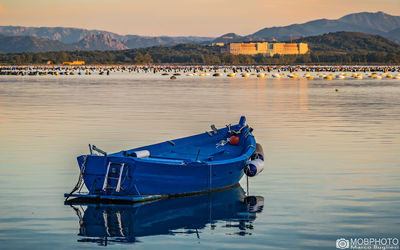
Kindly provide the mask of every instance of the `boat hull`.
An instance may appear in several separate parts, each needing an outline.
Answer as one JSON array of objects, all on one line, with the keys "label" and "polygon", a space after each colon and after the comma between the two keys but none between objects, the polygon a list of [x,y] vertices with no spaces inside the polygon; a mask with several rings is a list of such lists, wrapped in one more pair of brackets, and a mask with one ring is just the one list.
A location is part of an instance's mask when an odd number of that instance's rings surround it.
[{"label": "boat hull", "polygon": [[[178,195],[211,191],[231,186],[239,182],[244,174],[243,170],[250,160],[256,156],[256,142],[251,129],[245,122],[246,118],[242,116],[238,124],[217,130],[213,124],[211,131],[191,136],[115,153],[109,155],[105,152],[93,146],[94,150],[104,155],[93,154],[78,156],[78,162],[82,178],[90,195],[113,196],[141,196],[164,195]],[[231,138],[236,139],[231,142]]]},{"label": "boat hull", "polygon": [[[83,177],[85,185],[91,194],[123,195],[170,195],[210,191],[234,185],[239,182],[244,173],[243,169],[246,163],[246,159],[239,160],[235,162],[230,162],[219,164],[209,164],[202,162],[195,162],[179,165],[167,162],[159,163],[140,161],[123,157],[96,156],[88,155],[86,160],[84,173]],[[124,170],[122,171],[121,188],[118,193],[114,188],[103,190],[104,182],[109,162],[116,164],[124,164]],[[79,167],[83,165],[85,155],[78,158]],[[115,187],[117,180],[109,184]]]}]

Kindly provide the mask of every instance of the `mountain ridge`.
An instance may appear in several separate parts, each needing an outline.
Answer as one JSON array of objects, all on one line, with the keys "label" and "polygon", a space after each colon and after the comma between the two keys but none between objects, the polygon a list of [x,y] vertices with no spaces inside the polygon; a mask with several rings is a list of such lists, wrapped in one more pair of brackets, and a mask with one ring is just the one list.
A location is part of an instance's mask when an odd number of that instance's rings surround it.
[{"label": "mountain ridge", "polygon": [[[0,52],[4,53],[23,52],[31,52],[83,50],[120,50],[151,47],[154,46],[170,46],[188,43],[204,45],[214,43],[260,41],[290,41],[295,39],[341,31],[354,32],[359,32],[382,36],[400,44],[400,16],[393,16],[380,11],[378,12],[368,12],[352,13],[341,17],[337,19],[318,19],[299,24],[293,24],[285,26],[280,26],[268,27],[257,31],[251,34],[243,36],[232,33],[228,33],[216,38],[191,36],[181,36],[177,37],[165,36],[157,36],[121,35],[108,31],[58,27],[35,27],[13,26],[0,26],[0,34],[2,34],[0,46]],[[232,37],[232,39],[227,39],[224,37]]]},{"label": "mountain ridge", "polygon": [[256,36],[268,40],[276,39],[280,41],[287,40],[294,36],[298,37],[303,37],[319,35],[331,32],[341,31],[358,32],[380,35],[390,39],[390,31],[400,28],[400,16],[393,16],[380,11],[376,12],[368,12],[352,13],[337,19],[318,19],[299,24],[293,24],[285,26],[281,26],[269,27],[259,30],[252,34],[248,35],[248,37]]}]

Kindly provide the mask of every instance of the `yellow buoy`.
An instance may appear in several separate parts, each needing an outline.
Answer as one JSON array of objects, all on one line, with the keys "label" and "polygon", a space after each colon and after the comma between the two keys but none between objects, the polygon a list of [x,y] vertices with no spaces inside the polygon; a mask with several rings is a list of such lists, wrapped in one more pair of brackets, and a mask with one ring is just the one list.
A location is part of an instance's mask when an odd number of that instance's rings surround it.
[{"label": "yellow buoy", "polygon": [[262,78],[266,77],[265,76],[265,75],[261,73],[262,74],[258,74],[257,77]]},{"label": "yellow buoy", "polygon": [[233,73],[231,73],[226,76],[230,77],[235,77],[235,74]]}]

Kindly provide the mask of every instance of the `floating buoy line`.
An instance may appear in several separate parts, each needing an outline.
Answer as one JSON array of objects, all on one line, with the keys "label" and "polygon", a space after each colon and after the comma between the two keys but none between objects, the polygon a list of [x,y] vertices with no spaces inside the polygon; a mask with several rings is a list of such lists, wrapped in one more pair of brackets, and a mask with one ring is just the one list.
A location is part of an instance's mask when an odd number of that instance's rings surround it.
[{"label": "floating buoy line", "polygon": [[315,80],[337,80],[352,79],[356,80],[369,79],[376,80],[393,79],[400,80],[400,66],[310,66],[306,65],[292,66],[189,66],[155,65],[133,65],[119,66],[111,65],[107,66],[93,65],[76,66],[54,65],[30,65],[24,66],[9,65],[5,66],[0,66],[0,76],[4,75],[19,76],[73,76],[77,77],[86,76],[100,75],[105,77],[114,74],[147,74],[160,77],[167,76],[171,79],[177,79],[187,77],[200,77],[204,78],[209,77],[219,78],[223,77],[234,78],[282,79],[289,79],[296,80],[300,79]]}]

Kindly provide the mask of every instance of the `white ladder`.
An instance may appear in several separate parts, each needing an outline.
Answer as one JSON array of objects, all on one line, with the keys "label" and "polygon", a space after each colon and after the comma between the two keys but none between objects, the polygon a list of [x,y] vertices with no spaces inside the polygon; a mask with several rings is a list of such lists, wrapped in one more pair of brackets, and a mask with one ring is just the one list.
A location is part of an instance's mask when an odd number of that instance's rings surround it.
[{"label": "white ladder", "polygon": [[[115,188],[116,193],[117,192],[120,192],[121,187],[121,183],[122,175],[124,169],[125,163],[115,163],[109,162],[107,168],[105,177],[102,190],[105,191],[111,188],[111,189]],[[109,176],[111,164],[120,165],[119,170],[119,176],[118,178]],[[109,179],[118,179],[117,185],[116,187],[111,187],[107,184],[109,183]]]}]

